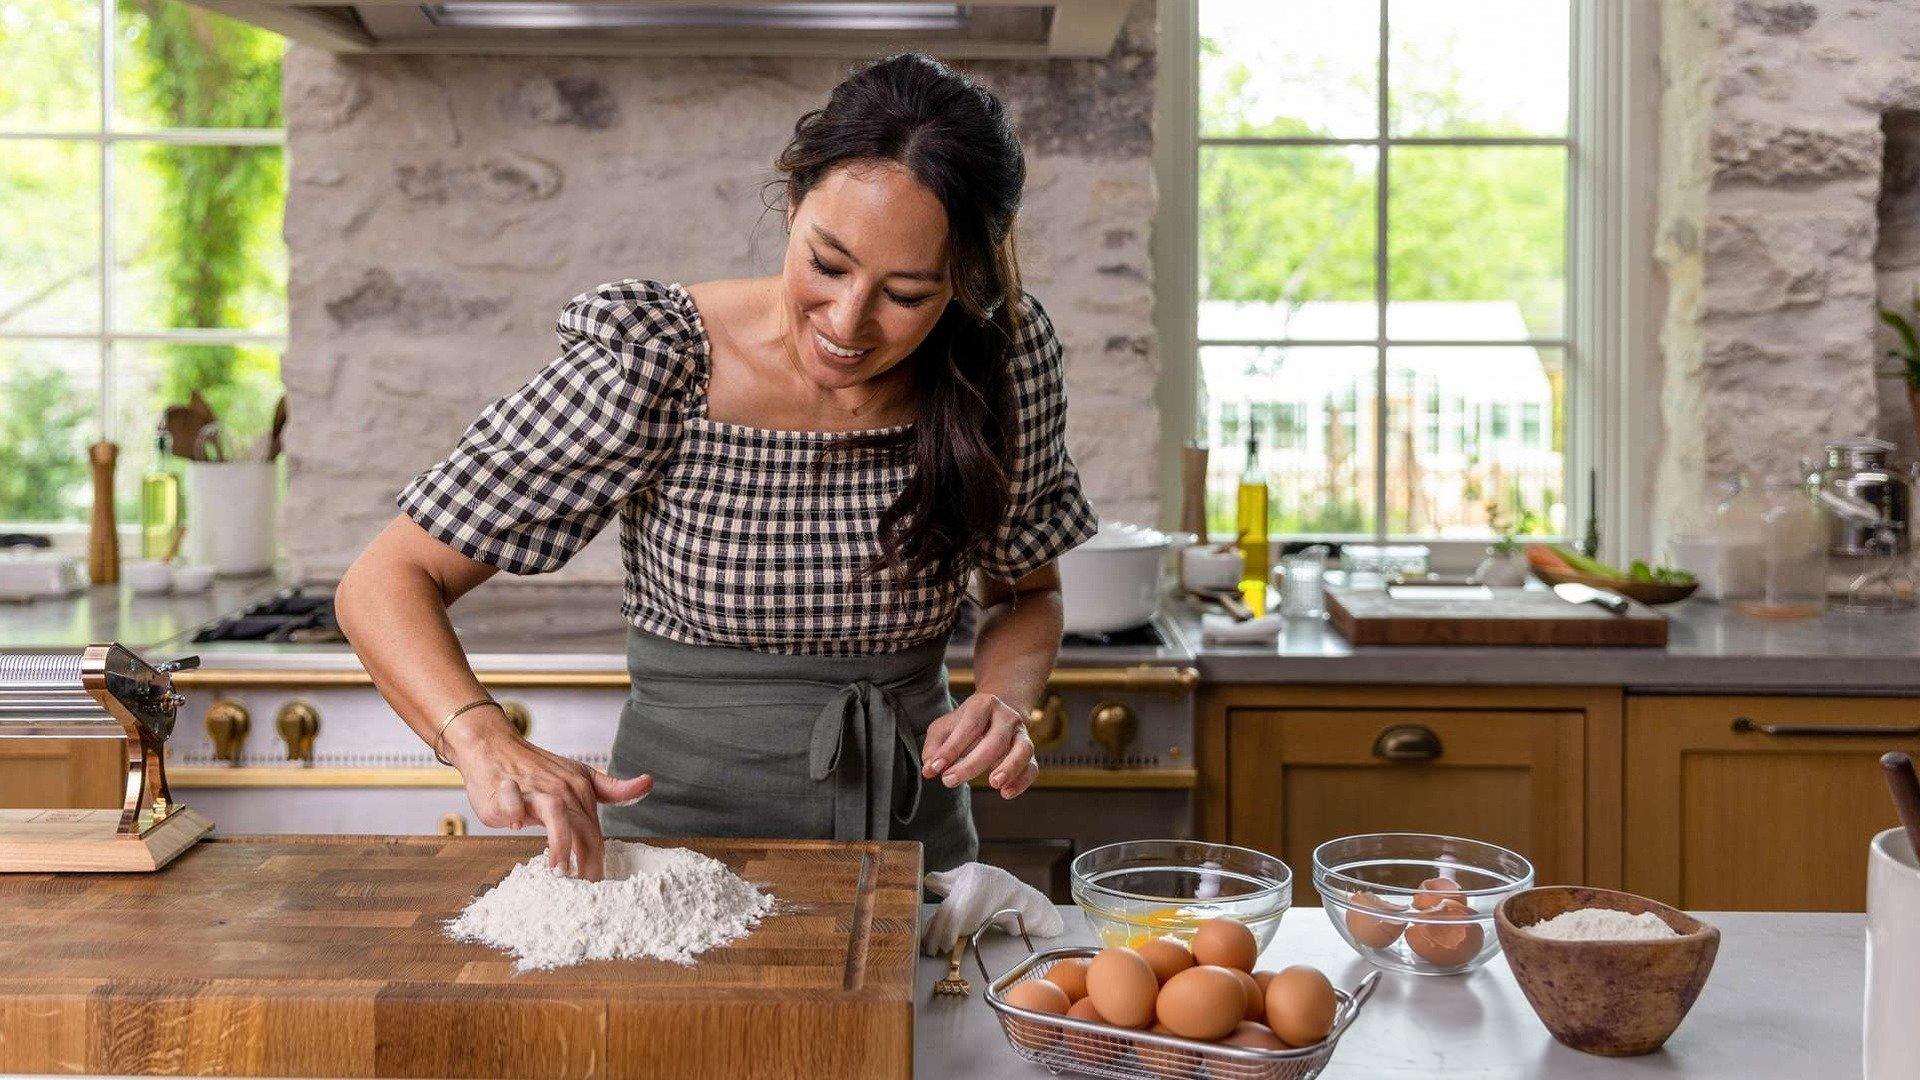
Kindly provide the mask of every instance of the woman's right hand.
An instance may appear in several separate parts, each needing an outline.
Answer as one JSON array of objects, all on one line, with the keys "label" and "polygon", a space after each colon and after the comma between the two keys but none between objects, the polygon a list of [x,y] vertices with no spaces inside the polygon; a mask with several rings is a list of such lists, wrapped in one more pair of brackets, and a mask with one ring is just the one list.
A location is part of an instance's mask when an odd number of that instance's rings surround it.
[{"label": "woman's right hand", "polygon": [[546,828],[549,865],[591,882],[603,877],[603,840],[597,813],[598,804],[630,805],[646,795],[653,785],[650,775],[619,781],[592,767],[539,748],[521,737],[498,709],[489,707],[460,718],[444,735],[448,757],[462,776],[468,800],[482,823],[490,827],[519,829],[537,821]]}]

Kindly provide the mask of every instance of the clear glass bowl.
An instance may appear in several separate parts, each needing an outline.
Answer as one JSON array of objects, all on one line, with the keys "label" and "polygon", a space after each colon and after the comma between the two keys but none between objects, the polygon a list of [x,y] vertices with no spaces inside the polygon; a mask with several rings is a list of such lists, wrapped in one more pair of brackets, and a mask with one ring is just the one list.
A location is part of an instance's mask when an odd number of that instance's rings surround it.
[{"label": "clear glass bowl", "polygon": [[1250,849],[1190,840],[1141,840],[1110,844],[1081,853],[1071,864],[1071,892],[1098,940],[1104,945],[1136,946],[1163,936],[1190,941],[1200,921],[1229,917],[1249,927],[1262,951],[1272,939],[1292,898],[1292,872],[1282,860]]},{"label": "clear glass bowl", "polygon": [[[1313,882],[1333,927],[1362,958],[1383,969],[1423,975],[1449,975],[1473,971],[1500,951],[1493,924],[1495,908],[1505,897],[1533,887],[1535,870],[1527,859],[1507,849],[1474,840],[1433,834],[1383,833],[1344,837],[1318,845],[1313,854]],[[1422,881],[1445,877],[1458,883],[1457,899],[1468,911],[1450,907],[1413,908]]]}]

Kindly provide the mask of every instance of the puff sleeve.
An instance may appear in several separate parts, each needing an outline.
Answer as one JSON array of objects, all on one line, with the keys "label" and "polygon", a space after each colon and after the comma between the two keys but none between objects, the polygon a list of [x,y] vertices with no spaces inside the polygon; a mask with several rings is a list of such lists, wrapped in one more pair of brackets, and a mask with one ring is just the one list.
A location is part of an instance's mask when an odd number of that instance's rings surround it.
[{"label": "puff sleeve", "polygon": [[1097,517],[1083,493],[1080,477],[1065,444],[1066,400],[1063,381],[1062,349],[1050,319],[1039,303],[1028,295],[1024,304],[1021,339],[1013,364],[1017,424],[1013,458],[1011,503],[1007,517],[984,545],[976,565],[984,575],[1007,582],[1016,581],[1091,537],[1098,529]]},{"label": "puff sleeve", "polygon": [[615,516],[621,506],[649,484],[676,444],[685,412],[689,370],[695,362],[698,327],[666,285],[630,280],[609,284],[574,298],[562,309],[557,326],[562,354],[516,391],[490,404],[470,426],[447,458],[416,476],[398,495],[398,507],[427,532],[464,555],[515,574],[539,574],[559,569]]}]

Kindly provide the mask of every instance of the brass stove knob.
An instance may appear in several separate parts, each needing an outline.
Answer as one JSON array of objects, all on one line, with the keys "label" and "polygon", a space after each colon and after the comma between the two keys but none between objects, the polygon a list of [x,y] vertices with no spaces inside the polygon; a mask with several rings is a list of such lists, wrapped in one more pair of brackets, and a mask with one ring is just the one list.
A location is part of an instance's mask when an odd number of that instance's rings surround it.
[{"label": "brass stove knob", "polygon": [[241,748],[250,729],[250,718],[247,708],[237,700],[224,698],[215,701],[208,708],[204,723],[213,746],[215,759],[238,765]]},{"label": "brass stove knob", "polygon": [[529,709],[524,703],[513,700],[508,700],[501,703],[501,708],[506,718],[522,738],[527,737],[531,726],[531,714]]},{"label": "brass stove knob", "polygon": [[308,702],[296,700],[288,703],[279,710],[276,717],[276,727],[287,748],[287,756],[290,761],[302,761],[310,765],[313,761],[315,739],[320,727],[319,716],[316,709]]},{"label": "brass stove knob", "polygon": [[1048,749],[1058,745],[1064,738],[1068,722],[1067,710],[1059,693],[1048,692],[1041,703],[1030,709],[1027,718],[1028,732],[1036,750]]},{"label": "brass stove knob", "polygon": [[1110,764],[1117,766],[1126,751],[1137,738],[1139,725],[1134,712],[1124,704],[1113,702],[1103,702],[1094,709],[1090,721],[1090,733],[1093,741],[1103,749],[1111,760]]}]

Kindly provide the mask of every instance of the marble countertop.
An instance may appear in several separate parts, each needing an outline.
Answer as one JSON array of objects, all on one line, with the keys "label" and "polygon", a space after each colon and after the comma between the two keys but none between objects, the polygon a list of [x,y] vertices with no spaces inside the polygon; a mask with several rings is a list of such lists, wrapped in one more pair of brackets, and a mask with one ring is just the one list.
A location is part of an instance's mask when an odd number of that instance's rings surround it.
[{"label": "marble countertop", "polygon": [[[1167,648],[1073,648],[1062,651],[1062,666],[1121,666],[1142,663],[1196,666],[1205,680],[1221,683],[1345,683],[1464,685],[1617,685],[1641,692],[1719,692],[1920,693],[1920,612],[1861,614],[1833,609],[1816,618],[1794,621],[1758,620],[1716,603],[1693,600],[1661,609],[1673,620],[1666,648],[1487,648],[1354,647],[1321,619],[1288,620],[1272,645],[1217,645],[1202,641],[1199,610],[1181,601],[1169,601],[1162,619],[1174,640]],[[210,592],[196,597],[134,597],[123,587],[96,588],[72,599],[0,605],[0,651],[76,650],[91,642],[117,640],[161,658],[196,651],[209,669],[355,670],[359,662],[344,645],[190,644],[193,628],[284,587],[272,577],[220,580]],[[617,672],[624,669],[625,622],[620,613],[617,586],[516,583],[479,589],[453,606],[452,620],[478,670]],[[949,650],[949,663],[966,664],[970,653],[963,643]]]},{"label": "marble countertop", "polygon": [[[1745,1080],[1752,1077],[1817,1077],[1834,1080],[1860,1076],[1865,932],[1861,914],[1701,914],[1723,932],[1715,968],[1690,1015],[1661,1050],[1635,1059],[1584,1055],[1555,1043],[1526,1002],[1502,956],[1466,977],[1430,978],[1389,973],[1332,1057],[1323,1080],[1524,1080],[1612,1080],[1619,1077],[1683,1076],[1693,1080]],[[980,971],[969,956],[965,969],[974,991],[964,998],[934,996],[930,988],[947,966],[941,958],[920,959],[916,1023],[916,1075],[968,1080],[1017,1080],[1049,1076],[1048,1070],[1015,1057],[983,997]],[[1314,964],[1340,987],[1353,988],[1370,970],[1335,933],[1318,907],[1290,910],[1260,965]],[[1026,952],[1017,938],[995,934],[982,941],[987,967],[997,976]],[[1035,941],[1042,950],[1093,942],[1084,920],[1076,909],[1062,908],[1067,930],[1065,937]]]},{"label": "marble countertop", "polygon": [[1180,604],[1174,619],[1196,655],[1203,678],[1213,682],[1558,685],[1619,685],[1645,691],[1813,690],[1827,693],[1920,692],[1920,611],[1857,613],[1832,608],[1818,617],[1789,621],[1758,619],[1713,601],[1690,600],[1657,609],[1670,618],[1669,643],[1663,648],[1474,647],[1353,646],[1322,619],[1287,619],[1275,644],[1220,645],[1203,642],[1198,612]]}]

